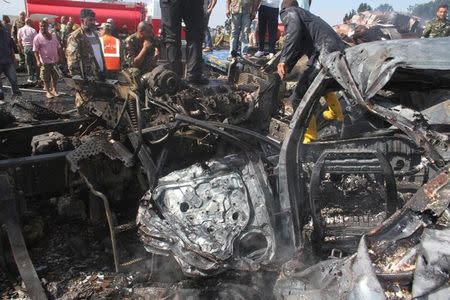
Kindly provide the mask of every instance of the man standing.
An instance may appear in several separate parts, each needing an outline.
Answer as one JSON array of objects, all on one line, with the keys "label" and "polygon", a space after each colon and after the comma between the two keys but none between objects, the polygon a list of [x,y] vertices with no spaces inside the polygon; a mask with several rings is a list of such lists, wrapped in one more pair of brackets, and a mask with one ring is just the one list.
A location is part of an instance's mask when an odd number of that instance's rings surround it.
[{"label": "man standing", "polygon": [[71,30],[70,28],[71,32],[72,32],[80,28],[80,27],[81,26],[76,23],[75,22],[73,17],[71,15],[69,18],[69,21],[68,21],[71,25]]},{"label": "man standing", "polygon": [[66,29],[67,21],[66,16],[61,16],[60,21],[61,26],[60,31],[61,29],[61,33],[65,33],[64,32]]},{"label": "man standing", "polygon": [[202,45],[204,29],[203,4],[203,0],[160,0],[163,33],[167,59],[173,69],[181,78],[183,74],[181,58],[181,22],[184,21],[186,25],[186,64],[187,82],[194,84],[208,84],[208,79],[202,76]]},{"label": "man standing", "polygon": [[53,27],[53,31],[57,38],[59,43],[60,43],[61,46],[62,44],[62,37],[61,24],[57,22],[54,22],[52,26]]},{"label": "man standing", "polygon": [[55,34],[58,41],[60,45],[62,54],[60,58],[59,64],[59,68],[66,78],[68,74],[66,61],[64,53],[65,52],[63,36],[63,31],[61,30],[62,26],[60,23],[54,22],[53,25],[54,34]]},{"label": "man standing", "polygon": [[74,31],[73,28],[74,25],[73,18],[69,18],[69,20],[66,24],[64,28],[65,29],[60,31],[62,31],[62,47],[64,51],[67,45],[67,41],[70,34]]},{"label": "man standing", "polygon": [[108,34],[118,39],[119,37],[119,33],[116,27],[112,18],[108,18],[106,21],[106,23],[110,25],[109,30],[111,32]]},{"label": "man standing", "polygon": [[10,24],[10,20],[9,16],[5,15],[2,16],[4,17],[2,17],[4,29],[8,32],[8,33],[11,38],[12,29],[12,25]]},{"label": "man standing", "polygon": [[[13,41],[10,35],[1,22],[0,23],[0,52],[3,55],[0,55],[0,75],[5,74],[9,81],[12,89],[13,96],[20,96],[21,94],[18,85],[16,72],[15,65],[17,63],[14,52]],[[4,95],[2,83],[2,79],[0,77],[0,100],[4,100]]]},{"label": "man standing", "polygon": [[205,52],[211,52],[213,47],[213,45],[210,31],[208,26],[211,13],[215,6],[217,2],[217,0],[204,0],[204,10],[205,30],[205,34],[204,32],[205,37],[204,42],[206,47],[202,50]]},{"label": "man standing", "polygon": [[49,99],[59,96],[57,89],[58,74],[56,70],[62,54],[61,47],[56,35],[49,33],[49,26],[48,22],[40,21],[40,31],[33,41],[33,51],[35,55],[38,67],[40,67],[40,75],[43,82],[46,93],[46,97]]},{"label": "man standing", "polygon": [[450,36],[450,23],[447,19],[448,9],[448,5],[443,4],[438,7],[436,14],[436,18],[428,22],[425,27],[422,37],[427,38],[447,37]]},{"label": "man standing", "polygon": [[17,36],[19,29],[25,26],[25,21],[26,15],[24,11],[19,12],[19,18],[15,20],[13,25],[11,34],[15,44],[16,44],[19,50],[19,67],[20,71],[25,69],[25,56],[23,52],[21,52],[20,45],[19,45]]},{"label": "man standing", "polygon": [[263,57],[264,53],[265,40],[266,32],[268,32],[269,38],[269,60],[275,55],[275,50],[276,38],[278,27],[278,16],[279,10],[280,0],[256,0],[257,6],[259,6],[258,15],[258,21],[259,29],[258,33],[259,43],[259,50],[255,53],[255,57]]},{"label": "man standing", "polygon": [[36,83],[38,75],[38,70],[36,66],[36,62],[35,57],[33,53],[33,40],[37,33],[35,29],[31,26],[33,21],[29,18],[26,18],[25,25],[18,30],[17,37],[20,52],[25,54],[25,60],[28,74],[28,78],[27,83]]},{"label": "man standing", "polygon": [[[80,13],[81,27],[73,32],[69,37],[67,42],[66,53],[68,67],[70,75],[75,79],[94,80],[103,80],[104,76],[104,59],[101,47],[101,43],[96,31],[95,20],[95,13],[90,9],[82,9]],[[92,94],[87,93],[95,91],[78,90],[76,95],[75,104],[82,111],[84,111],[84,107],[88,102],[92,101]]]},{"label": "man standing", "polygon": [[160,46],[160,42],[154,33],[152,25],[147,22],[140,22],[137,27],[137,31],[126,39],[124,53],[125,51],[126,74],[130,77],[132,90],[136,91],[139,90],[141,76],[146,73],[151,71],[156,65],[157,60],[159,56]]},{"label": "man standing", "polygon": [[231,52],[238,52],[239,40],[241,43],[241,52],[243,55],[247,55],[248,42],[250,30],[251,21],[255,18],[256,12],[256,6],[254,0],[227,0],[226,7],[226,16],[231,18],[231,32],[230,49],[230,53],[229,58],[231,58]]},{"label": "man standing", "polygon": [[102,46],[102,50],[105,62],[105,71],[112,75],[120,71],[121,69],[121,46],[120,40],[112,35],[112,26],[108,23],[102,23],[100,29],[100,41]]},{"label": "man standing", "polygon": [[[336,33],[325,21],[309,12],[299,7],[297,1],[293,0],[283,0],[281,14],[281,19],[285,26],[285,43],[281,53],[280,60],[278,67],[278,73],[281,79],[285,78],[286,74],[290,72],[301,57],[305,55],[309,57],[308,68],[300,77],[293,95],[293,104],[294,108],[298,107],[300,102],[319,70],[324,57],[333,52],[344,50],[344,45],[342,41]],[[335,93],[333,92],[325,95],[325,99],[327,100],[328,108],[324,113],[325,120],[334,120],[343,121],[343,116],[342,111],[338,100]],[[304,142],[307,143],[316,137],[315,126],[315,119],[310,124]]]}]

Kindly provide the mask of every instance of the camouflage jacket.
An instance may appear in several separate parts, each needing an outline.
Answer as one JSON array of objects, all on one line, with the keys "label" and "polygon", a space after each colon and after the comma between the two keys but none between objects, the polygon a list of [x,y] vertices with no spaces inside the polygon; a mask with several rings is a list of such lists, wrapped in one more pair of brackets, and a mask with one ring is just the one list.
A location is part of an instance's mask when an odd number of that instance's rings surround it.
[{"label": "camouflage jacket", "polygon": [[450,23],[447,19],[443,20],[442,20],[435,18],[427,23],[426,25],[422,36],[426,38],[431,37],[429,38],[446,37],[450,36]]},{"label": "camouflage jacket", "polygon": [[254,1],[255,0],[231,0],[230,3],[230,11],[232,14],[241,13],[250,13],[253,11]]},{"label": "camouflage jacket", "polygon": [[[61,27],[61,35],[63,48],[65,48],[66,47],[68,38],[70,34],[76,30],[74,25],[70,26],[65,25],[64,28],[64,30],[62,26]],[[80,28],[79,26],[77,29]]]},{"label": "camouflage jacket", "polygon": [[[139,54],[143,46],[143,41],[140,41],[137,37],[135,33],[128,37],[125,41],[124,53],[125,55],[125,66],[128,68],[133,68],[134,60]],[[161,43],[157,37],[153,37],[150,41],[151,41],[152,46],[147,52],[139,70],[143,74],[151,71],[156,65],[156,60],[154,56],[156,48],[161,49]]]},{"label": "camouflage jacket", "polygon": [[25,21],[20,20],[20,18],[15,20],[12,27],[12,31],[11,34],[13,39],[17,44],[17,38],[18,30],[24,26],[25,26]]},{"label": "camouflage jacket", "polygon": [[[101,79],[103,76],[95,57],[94,52],[88,38],[85,34],[83,28],[79,28],[70,34],[68,38],[66,50],[66,55],[68,67],[71,76],[79,75],[84,78],[92,77],[96,79]],[[98,35],[94,32],[95,36],[98,41],[99,45],[101,45]],[[104,59],[102,51],[100,51],[102,58],[104,67]]]}]

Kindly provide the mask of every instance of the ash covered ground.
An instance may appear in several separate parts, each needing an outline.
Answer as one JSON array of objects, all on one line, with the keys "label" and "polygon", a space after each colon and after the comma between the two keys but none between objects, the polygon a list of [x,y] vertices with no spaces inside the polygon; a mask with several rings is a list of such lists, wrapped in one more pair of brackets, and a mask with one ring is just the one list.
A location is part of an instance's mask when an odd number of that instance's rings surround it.
[{"label": "ash covered ground", "polygon": [[[208,299],[215,297],[226,299],[244,296],[248,299],[273,299],[272,290],[278,273],[268,271],[260,272],[228,272],[215,277],[194,279],[184,276],[176,261],[170,257],[152,255],[145,251],[135,229],[122,235],[119,242],[120,251],[123,258],[138,258],[139,262],[131,265],[121,272],[115,272],[112,250],[106,219],[92,221],[88,219],[88,194],[73,200],[69,195],[49,198],[33,198],[27,200],[27,212],[21,219],[24,236],[31,258],[46,294],[51,299],[174,299],[190,297]],[[13,258],[6,234],[2,229],[0,243],[0,255],[3,259],[0,263],[0,299],[29,299],[26,288],[20,277]],[[23,99],[31,101],[59,113],[71,112],[74,106],[74,92],[60,80],[57,88],[61,95],[52,99],[46,99],[44,89],[26,85],[27,74],[18,72],[19,83],[22,87]],[[32,117],[21,109],[13,108],[14,114],[19,121],[33,124]],[[6,86],[6,97],[5,101],[10,101],[10,95]],[[4,85],[8,86],[8,82],[4,78]]]},{"label": "ash covered ground", "polygon": [[[121,239],[120,248],[125,256],[135,256],[144,260],[132,265],[122,272],[116,273],[106,224],[93,223],[83,218],[83,213],[80,217],[61,215],[64,204],[60,204],[58,213],[58,202],[68,203],[69,199],[62,197],[49,199],[34,199],[30,204],[30,211],[23,219],[24,234],[31,257],[49,299],[175,299],[191,297],[203,299],[217,298],[222,299],[234,299],[241,297],[248,299],[273,299],[272,292],[278,273],[272,272],[229,272],[215,277],[194,279],[183,276],[176,262],[169,257],[156,256],[146,253],[134,230]],[[8,267],[0,269],[0,287],[2,299],[27,299],[27,292],[19,276],[11,255],[8,251],[7,239],[3,236],[3,250],[9,259],[3,262]]]}]

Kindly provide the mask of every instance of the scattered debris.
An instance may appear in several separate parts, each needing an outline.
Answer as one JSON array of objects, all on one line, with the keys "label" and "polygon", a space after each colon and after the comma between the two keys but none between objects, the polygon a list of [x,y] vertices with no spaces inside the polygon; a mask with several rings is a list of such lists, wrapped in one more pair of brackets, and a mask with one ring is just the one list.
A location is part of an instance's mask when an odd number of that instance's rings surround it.
[{"label": "scattered debris", "polygon": [[347,42],[352,45],[375,41],[411,38],[420,38],[422,31],[420,24],[420,19],[417,17],[395,12],[364,11],[356,14],[344,24],[336,25],[334,27],[335,31]]},{"label": "scattered debris", "polygon": [[[85,87],[74,79],[68,80],[74,88],[88,88],[110,100],[92,101],[82,117],[57,113],[37,103],[19,99],[15,107],[32,113],[32,119],[18,118],[0,131],[0,168],[1,174],[0,221],[6,224],[9,240],[0,237],[0,272],[2,297],[23,297],[47,294],[50,298],[169,298],[264,299],[421,297],[443,295],[448,291],[448,262],[449,148],[448,92],[450,63],[447,59],[448,39],[382,42],[354,47],[328,57],[295,113],[291,115],[275,103],[289,93],[273,73],[276,59],[263,66],[238,56],[228,63],[229,71],[205,87],[184,86],[175,74],[162,65],[146,75],[140,90],[135,91],[121,81],[91,82]],[[327,122],[321,117],[324,106],[320,98],[328,91],[336,91],[346,112],[345,122]],[[303,136],[313,116],[317,118],[318,140],[303,145]],[[13,255],[21,275],[14,273]],[[13,257],[8,249],[11,241]]]}]

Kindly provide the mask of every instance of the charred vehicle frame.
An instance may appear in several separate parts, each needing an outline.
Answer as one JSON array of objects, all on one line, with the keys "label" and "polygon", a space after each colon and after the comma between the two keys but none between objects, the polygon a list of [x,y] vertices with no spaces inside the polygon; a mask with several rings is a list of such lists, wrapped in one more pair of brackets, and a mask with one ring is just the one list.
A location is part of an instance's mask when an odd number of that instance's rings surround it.
[{"label": "charred vehicle frame", "polygon": [[[357,248],[360,237],[382,223],[388,217],[397,222],[396,214],[413,193],[416,200],[424,183],[432,184],[436,174],[448,174],[448,122],[429,123],[421,112],[401,105],[396,97],[411,86],[423,90],[450,88],[450,61],[435,57],[445,57],[449,42],[446,38],[431,41],[415,40],[382,42],[357,46],[329,56],[293,116],[283,144],[266,136],[279,94],[280,81],[276,75],[264,73],[272,70],[276,59],[261,67],[244,59],[237,59],[231,63],[228,76],[229,88],[219,84],[204,88],[178,88],[181,84],[175,74],[161,65],[143,77],[143,91],[134,92],[120,82],[96,83],[71,83],[75,88],[102,87],[109,91],[109,101],[94,101],[91,111],[96,116],[70,121],[50,121],[36,127],[1,129],[5,153],[12,157],[23,156],[25,151],[14,153],[18,145],[26,145],[32,136],[56,130],[64,135],[48,135],[34,139],[35,156],[0,160],[0,169],[7,172],[0,187],[15,186],[1,202],[6,211],[15,211],[18,199],[20,211],[26,208],[25,198],[40,194],[74,192],[85,185],[94,196],[102,200],[111,238],[116,272],[142,258],[123,263],[116,241],[118,233],[138,227],[138,235],[150,253],[173,256],[185,274],[193,276],[209,276],[229,270],[252,271],[263,269],[276,269],[312,245],[316,256],[340,253],[350,254]],[[308,145],[302,142],[310,117],[321,109],[320,97],[329,91],[338,91],[346,108],[346,119],[338,131]],[[116,211],[123,195],[135,189],[133,196],[143,198],[127,208],[137,211],[137,219],[118,226]],[[36,276],[23,277],[31,295],[43,295]],[[27,257],[15,258],[18,263],[24,259],[29,262],[18,269],[22,274],[33,274],[31,261]],[[18,229],[18,216],[2,214],[2,222]],[[48,178],[59,178],[51,189],[40,183]],[[357,212],[341,208],[355,203],[361,202]],[[9,241],[20,240],[20,231],[14,230]],[[174,165],[171,156],[181,159],[181,164]],[[75,174],[67,172],[66,158]],[[443,184],[440,193],[447,194],[447,186]],[[449,205],[444,208],[435,214],[440,217]],[[97,199],[89,202],[94,206],[99,204]],[[20,251],[27,251],[23,242]]]}]

